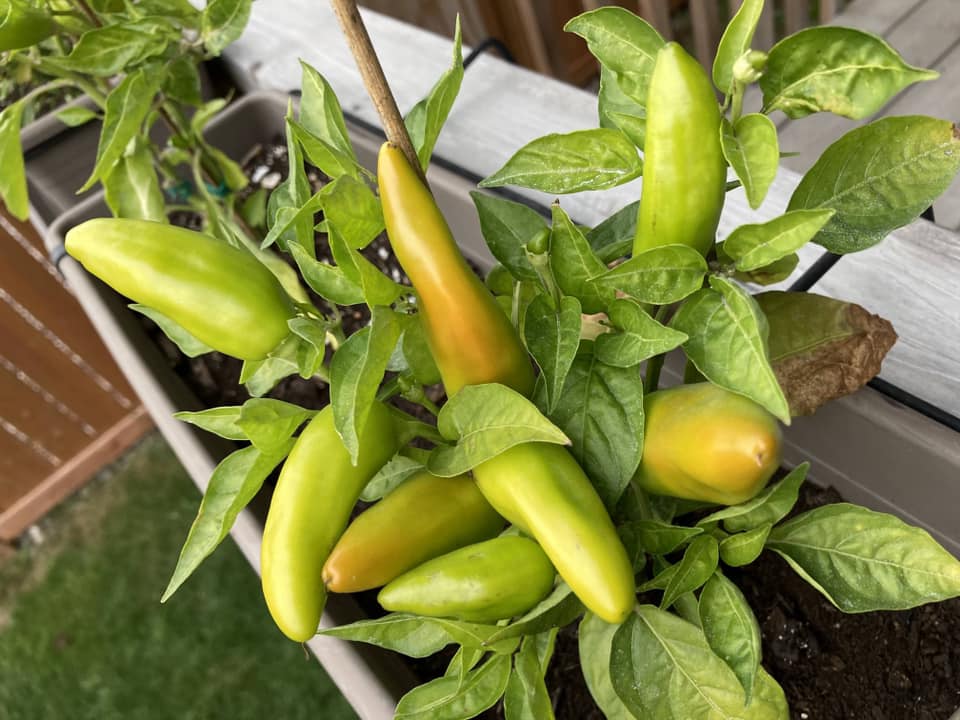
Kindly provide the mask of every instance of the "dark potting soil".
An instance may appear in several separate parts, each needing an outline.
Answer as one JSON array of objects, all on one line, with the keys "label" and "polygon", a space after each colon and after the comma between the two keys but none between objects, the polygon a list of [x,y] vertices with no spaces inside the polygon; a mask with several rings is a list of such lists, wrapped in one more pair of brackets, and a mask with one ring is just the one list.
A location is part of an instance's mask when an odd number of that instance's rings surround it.
[{"label": "dark potting soil", "polygon": [[[960,599],[900,612],[882,612],[852,615],[841,613],[774,554],[769,551],[749,567],[724,570],[744,592],[760,623],[763,641],[763,664],[785,689],[793,720],[946,720],[960,704]],[[185,358],[159,330],[144,318],[177,373],[207,406],[240,404],[250,396],[238,383],[241,361],[214,352],[192,359]],[[575,623],[560,631],[546,679],[557,720],[604,720],[592,699],[580,670]],[[248,193],[261,186],[271,191],[287,173],[286,146],[280,141],[254,150],[243,166],[254,182]],[[269,396],[318,410],[330,402],[325,383],[293,377],[282,380]],[[382,234],[363,251],[368,260],[399,282],[409,284]],[[442,675],[453,656],[453,647],[432,657],[409,662],[421,683]],[[837,491],[805,485],[794,513],[842,500]],[[344,330],[348,335],[369,323],[367,306],[342,307]],[[359,605],[372,617],[384,614],[376,602],[376,591],[356,594]],[[324,234],[317,234],[317,258],[332,260]],[[480,716],[487,720],[503,720],[502,703]],[[421,407],[400,401],[404,409],[426,419]],[[315,303],[323,310],[329,306],[308,289]],[[327,179],[315,175],[311,179],[317,190]],[[189,226],[191,219],[183,216],[177,223]]]}]

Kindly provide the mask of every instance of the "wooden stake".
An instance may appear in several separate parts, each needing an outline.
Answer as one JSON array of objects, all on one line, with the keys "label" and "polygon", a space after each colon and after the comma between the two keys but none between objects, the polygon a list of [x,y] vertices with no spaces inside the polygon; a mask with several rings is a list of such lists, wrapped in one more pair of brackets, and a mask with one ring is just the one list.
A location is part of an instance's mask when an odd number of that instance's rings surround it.
[{"label": "wooden stake", "polygon": [[360,71],[366,89],[380,117],[388,141],[400,147],[406,157],[426,185],[427,182],[411,140],[385,76],[381,65],[354,0],[330,0],[349,47]]}]

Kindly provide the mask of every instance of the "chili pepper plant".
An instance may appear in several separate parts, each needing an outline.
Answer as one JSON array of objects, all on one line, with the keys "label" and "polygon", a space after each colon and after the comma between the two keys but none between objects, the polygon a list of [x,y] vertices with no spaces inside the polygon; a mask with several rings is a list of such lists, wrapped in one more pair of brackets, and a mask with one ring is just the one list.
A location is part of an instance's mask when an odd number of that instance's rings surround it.
[{"label": "chili pepper plant", "polygon": [[[299,115],[286,118],[290,175],[270,197],[268,245],[290,255],[325,307],[287,298],[273,275],[252,270],[247,281],[269,289],[254,295],[207,263],[155,261],[134,250],[140,233],[173,242],[172,230],[142,221],[97,220],[71,230],[66,247],[91,270],[155,312],[186,353],[220,348],[245,359],[241,380],[258,396],[292,372],[329,382],[331,403],[319,413],[259,396],[241,405],[180,414],[181,419],[246,445],[217,466],[163,599],[167,600],[226,536],[235,518],[275,467],[282,466],[265,528],[262,555],[264,595],[279,628],[296,641],[316,634],[327,592],[379,588],[385,615],[320,633],[378,645],[418,658],[457,646],[446,674],[408,692],[396,710],[401,718],[471,718],[501,701],[509,719],[553,717],[544,675],[559,628],[578,622],[581,669],[597,704],[608,718],[788,718],[787,699],[763,666],[758,622],[725,568],[751,564],[762,552],[775,552],[840,610],[851,613],[908,608],[960,595],[960,563],[927,533],[892,516],[842,502],[788,517],[809,468],[805,462],[768,485],[780,463],[781,425],[859,387],[876,373],[895,336],[889,324],[857,306],[811,294],[762,290],[797,268],[797,250],[810,241],[838,254],[865,250],[914,219],[948,186],[960,166],[960,136],[951,122],[922,116],[884,118],[853,130],[828,148],[796,188],[786,212],[764,223],[742,225],[717,244],[717,226],[727,192],[741,185],[752,208],[763,204],[781,155],[771,111],[798,118],[820,111],[864,119],[906,86],[936,75],[908,65],[884,41],[866,32],[838,27],[806,29],[762,52],[751,45],[763,1],[747,0],[725,30],[710,77],[684,50],[627,10],[609,6],[575,17],[566,28],[584,38],[602,67],[598,104],[600,127],[535,139],[480,185],[515,185],[559,195],[608,189],[644,175],[640,198],[594,227],[580,227],[557,200],[548,219],[526,206],[483,191],[474,195],[482,232],[497,263],[482,285],[464,261],[423,177],[464,73],[457,28],[452,66],[403,120],[385,111],[386,142],[375,176],[357,162],[336,97],[320,73],[305,64]],[[385,229],[413,288],[382,274],[358,252]],[[679,348],[688,360],[684,385],[661,388],[664,355]],[[369,305],[370,325],[345,337],[336,306]],[[275,347],[237,351],[265,338],[258,325],[288,329]],[[332,179],[313,195],[305,179],[307,162]],[[328,235],[333,263],[316,257],[315,225]],[[355,39],[358,15],[345,25],[366,73],[372,65]],[[428,422],[400,411],[396,398],[421,405]],[[759,83],[763,107],[747,112],[748,88]],[[225,265],[248,250],[219,245]],[[376,503],[349,524],[357,499]]]}]

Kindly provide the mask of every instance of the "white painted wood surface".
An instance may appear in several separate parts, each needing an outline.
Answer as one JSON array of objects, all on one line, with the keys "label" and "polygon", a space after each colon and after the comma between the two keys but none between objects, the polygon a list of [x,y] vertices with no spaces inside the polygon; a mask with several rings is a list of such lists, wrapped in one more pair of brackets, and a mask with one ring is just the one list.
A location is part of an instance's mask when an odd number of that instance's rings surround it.
[{"label": "white painted wood surface", "polygon": [[[960,238],[920,222],[895,233],[877,248],[843,259],[814,290],[864,304],[868,309],[892,320],[901,338],[884,364],[882,378],[960,417],[960,293],[955,279],[960,275]],[[496,171],[521,145],[548,132],[565,132],[597,126],[594,95],[484,55],[467,71],[461,92],[434,153],[482,177]],[[254,4],[251,22],[244,36],[227,51],[226,58],[239,77],[246,76],[250,88],[296,89],[300,79],[299,56],[314,65],[330,82],[347,111],[368,122],[379,124],[327,3],[315,0],[273,0]],[[911,33],[925,33],[942,45],[960,34],[960,0],[856,0],[835,22],[890,36],[910,61],[920,64],[937,52]],[[450,61],[450,41],[369,11],[363,14],[403,111],[425,95]],[[721,237],[744,222],[756,222],[782,212],[800,176],[786,166],[779,173],[763,209],[751,212],[740,190],[730,193],[721,223]],[[560,201],[579,223],[592,224],[638,197],[640,180],[610,191],[565,196]],[[851,128],[851,122],[829,116],[816,116],[785,125],[784,149],[803,149],[815,159],[824,146],[821,126],[838,121]],[[960,91],[947,79],[911,91],[959,98],[956,115],[960,115]],[[931,98],[918,97],[890,107],[896,112],[937,112]],[[801,268],[807,267],[820,255],[820,248],[811,245],[802,252]],[[914,14],[924,9],[939,14],[939,25]],[[523,194],[549,204],[551,196],[526,190]]]}]

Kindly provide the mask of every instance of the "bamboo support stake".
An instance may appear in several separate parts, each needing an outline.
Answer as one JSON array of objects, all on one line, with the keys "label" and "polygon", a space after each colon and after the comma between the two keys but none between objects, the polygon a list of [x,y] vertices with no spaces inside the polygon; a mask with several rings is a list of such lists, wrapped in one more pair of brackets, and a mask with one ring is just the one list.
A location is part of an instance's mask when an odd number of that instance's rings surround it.
[{"label": "bamboo support stake", "polygon": [[388,141],[400,147],[407,159],[426,185],[427,182],[411,140],[385,76],[379,60],[358,10],[355,0],[331,0],[332,6],[340,24],[349,47],[353,55],[368,93],[381,119]]}]

